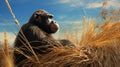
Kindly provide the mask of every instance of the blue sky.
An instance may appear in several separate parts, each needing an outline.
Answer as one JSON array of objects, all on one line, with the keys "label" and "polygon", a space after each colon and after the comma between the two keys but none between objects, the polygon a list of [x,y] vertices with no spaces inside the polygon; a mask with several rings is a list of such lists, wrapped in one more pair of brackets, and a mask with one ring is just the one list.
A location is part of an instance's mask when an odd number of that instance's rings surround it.
[{"label": "blue sky", "polygon": [[[60,25],[67,26],[72,22],[73,23],[81,23],[84,16],[86,16],[88,19],[100,17],[100,13],[103,7],[102,8],[102,4],[104,0],[8,0],[10,4],[13,11],[21,25],[22,25],[27,22],[34,11],[41,9],[43,9],[54,15],[54,20],[56,20]],[[2,31],[7,30],[9,32],[14,32],[18,30],[16,25],[15,25],[12,17],[6,6],[5,1],[6,0],[0,0],[0,32],[4,32]],[[107,5],[105,8],[111,10],[109,9],[113,9],[120,8],[120,0],[106,0],[108,4]]]},{"label": "blue sky", "polygon": [[[87,16],[89,18],[95,18],[100,16],[100,12],[102,8],[102,6],[103,0],[39,0],[35,1],[31,0],[8,0],[12,8],[12,9],[15,14],[21,25],[27,22],[34,11],[38,10],[39,9],[43,9],[49,12],[50,13],[51,13],[56,17],[54,18],[59,24],[66,23],[75,22],[79,22],[84,18],[82,17]],[[15,25],[14,25],[12,17],[7,8],[4,0],[0,0],[0,16],[2,15],[4,18],[4,19],[0,17],[0,32],[1,30],[2,32],[2,28],[3,30],[6,25],[8,29],[8,27],[5,22],[5,20],[10,23],[10,24],[13,28]],[[108,4],[109,4],[107,8],[119,8],[120,6],[118,6],[120,2],[120,0],[108,0]]]}]

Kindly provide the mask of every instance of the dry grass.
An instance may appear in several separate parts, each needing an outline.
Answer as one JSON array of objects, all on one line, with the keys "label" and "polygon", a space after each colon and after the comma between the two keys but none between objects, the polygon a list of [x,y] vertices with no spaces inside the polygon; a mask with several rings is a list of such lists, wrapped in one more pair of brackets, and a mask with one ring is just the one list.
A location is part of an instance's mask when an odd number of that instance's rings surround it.
[{"label": "dry grass", "polygon": [[14,51],[10,50],[9,51],[8,45],[6,33],[6,31],[4,31],[4,43],[3,48],[0,49],[0,59],[1,59],[0,63],[0,67],[2,66],[3,67],[13,67],[14,66],[13,59],[13,53],[12,52]]},{"label": "dry grass", "polygon": [[[98,27],[95,26],[97,25],[93,22],[90,22],[88,26],[84,31],[81,38],[80,44],[78,44],[76,48],[72,49],[73,48],[56,47],[52,49],[53,51],[48,54],[43,56],[39,56],[39,57],[41,64],[39,65],[37,65],[38,63],[34,61],[25,60],[24,62],[27,62],[23,65],[38,67],[38,66],[43,67],[74,67],[119,67],[120,65],[120,23],[119,19],[118,21],[111,22],[106,20],[102,26]],[[35,65],[37,66],[34,66]]]},{"label": "dry grass", "polygon": [[[49,53],[43,56],[39,55],[36,56],[36,55],[33,50],[33,52],[34,56],[31,56],[32,60],[30,59],[25,60],[22,62],[20,63],[25,67],[119,67],[120,65],[120,19],[120,9],[118,12],[112,11],[109,17],[107,17],[108,12],[105,10],[104,10],[100,13],[102,13],[102,18],[104,19],[104,23],[99,25],[92,21],[91,21],[87,23],[86,20],[88,19],[84,18],[83,20],[82,35],[81,37],[77,37],[77,35],[81,35],[78,32],[72,33],[68,35],[65,36],[66,38],[71,40],[72,42],[76,43],[75,48],[55,47],[50,50],[53,50]],[[0,50],[1,52],[0,56],[2,60],[2,62],[0,59],[0,62],[1,66],[6,67],[14,67],[13,58],[12,53],[9,52],[13,52],[8,49],[8,47],[6,37],[5,35],[4,39],[5,37],[4,43],[5,47],[4,48]],[[14,16],[14,15],[8,4],[7,4],[13,16]],[[107,5],[107,2],[106,2],[102,4],[104,5],[103,6]],[[80,38],[80,41],[77,40]],[[15,17],[13,18],[16,19]],[[17,22],[16,24],[18,24]],[[31,48],[30,50],[32,50]]]}]

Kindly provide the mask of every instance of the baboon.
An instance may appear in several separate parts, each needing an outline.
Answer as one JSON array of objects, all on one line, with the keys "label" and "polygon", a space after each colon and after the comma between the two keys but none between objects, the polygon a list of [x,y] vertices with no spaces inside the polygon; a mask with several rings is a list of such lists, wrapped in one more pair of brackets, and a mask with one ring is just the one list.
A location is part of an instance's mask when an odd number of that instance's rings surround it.
[{"label": "baboon", "polygon": [[16,65],[20,64],[18,63],[22,61],[25,59],[27,59],[24,55],[24,54],[28,55],[32,55],[33,54],[29,51],[31,50],[30,47],[31,46],[35,53],[38,54],[45,54],[51,51],[47,49],[50,48],[52,48],[52,46],[59,46],[61,41],[61,45],[62,43],[64,47],[65,46],[68,44],[72,45],[71,44],[73,43],[68,40],[57,40],[51,35],[57,32],[59,28],[59,26],[53,19],[53,15],[44,10],[39,10],[35,11],[29,20],[28,23],[24,24],[21,28],[16,37],[15,41],[14,45],[15,44],[14,46],[17,50],[14,51],[15,63]]}]

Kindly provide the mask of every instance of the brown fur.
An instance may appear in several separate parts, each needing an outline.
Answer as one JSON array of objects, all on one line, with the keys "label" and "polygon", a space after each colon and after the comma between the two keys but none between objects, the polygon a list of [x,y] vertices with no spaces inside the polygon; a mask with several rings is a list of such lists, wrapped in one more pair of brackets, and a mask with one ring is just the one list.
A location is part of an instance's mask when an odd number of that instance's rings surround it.
[{"label": "brown fur", "polygon": [[[24,53],[24,54],[30,56],[34,54],[28,49],[30,49],[29,45],[30,45],[36,54],[40,54],[42,55],[47,53],[51,51],[52,50],[47,50],[50,48],[54,46],[58,46],[61,44],[58,42],[62,42],[60,43],[64,45],[62,46],[65,46],[69,44],[73,44],[68,40],[59,40],[59,41],[55,39],[53,39],[55,38],[51,35],[55,33],[58,29],[57,23],[54,21],[48,21],[49,17],[51,20],[53,16],[44,10],[39,10],[35,12],[34,12],[30,19],[28,23],[24,24],[21,28],[21,29],[18,34],[15,41],[15,47],[18,48],[20,48],[18,49]],[[17,64],[18,66],[19,62],[20,62],[26,59],[27,59],[24,55],[19,53],[16,51],[14,51],[15,60],[15,64]],[[55,26],[56,27],[52,27],[52,28],[56,28],[55,29],[51,29],[51,27],[51,26]]]}]

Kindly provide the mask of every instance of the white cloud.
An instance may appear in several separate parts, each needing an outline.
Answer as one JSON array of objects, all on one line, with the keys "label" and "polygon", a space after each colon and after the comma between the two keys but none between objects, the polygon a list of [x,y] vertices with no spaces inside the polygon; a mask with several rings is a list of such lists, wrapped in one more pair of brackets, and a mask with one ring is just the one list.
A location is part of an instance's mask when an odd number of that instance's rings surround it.
[{"label": "white cloud", "polygon": [[9,2],[22,4],[29,2],[31,0],[9,0]]},{"label": "white cloud", "polygon": [[87,4],[85,8],[89,9],[92,8],[97,8],[102,7],[102,2],[100,3],[91,3]]},{"label": "white cloud", "polygon": [[4,23],[0,23],[0,26],[6,26],[6,24]]},{"label": "white cloud", "polygon": [[[10,46],[13,46],[14,41],[16,36],[11,32],[7,32],[6,34],[8,43]],[[0,32],[0,42],[4,43],[4,32]]]},{"label": "white cloud", "polygon": [[[103,2],[105,1],[97,0],[96,1],[92,0],[87,2],[87,0],[60,0],[59,3],[65,4],[69,4],[70,7],[75,7],[73,8],[78,7],[82,7],[87,9],[98,8],[102,7],[103,6]],[[107,3],[106,8],[110,8],[111,7],[116,8],[120,8],[120,1],[118,0],[108,0]]]},{"label": "white cloud", "polygon": [[107,2],[109,4],[106,6],[111,7],[120,8],[120,1],[118,0],[111,0]]},{"label": "white cloud", "polygon": [[11,26],[15,26],[15,23],[4,23],[0,22],[0,26],[8,26],[6,27]]},{"label": "white cloud", "polygon": [[75,25],[82,25],[80,24],[84,21],[82,20],[78,20],[74,21],[66,21],[62,22],[65,23],[61,25],[64,26],[64,24],[68,24],[72,25],[70,24]]},{"label": "white cloud", "polygon": [[81,20],[79,21],[75,21],[69,22],[69,24],[73,24],[78,25],[82,23],[84,21]]},{"label": "white cloud", "polygon": [[77,7],[82,6],[84,4],[82,0],[60,0],[59,3],[65,4],[69,4],[69,6],[74,8]]},{"label": "white cloud", "polygon": [[[106,1],[107,4],[105,6],[105,8],[112,8],[110,7],[115,8],[120,8],[120,1],[118,0],[110,0]],[[96,2],[88,3],[88,5],[84,6],[88,9],[95,8],[98,8],[103,7],[103,3],[104,1],[100,2]]]},{"label": "white cloud", "polygon": [[72,0],[60,0],[60,3],[68,3]]},{"label": "white cloud", "polygon": [[67,17],[66,15],[61,15],[57,17],[59,18],[58,19],[62,20],[63,19]]}]

